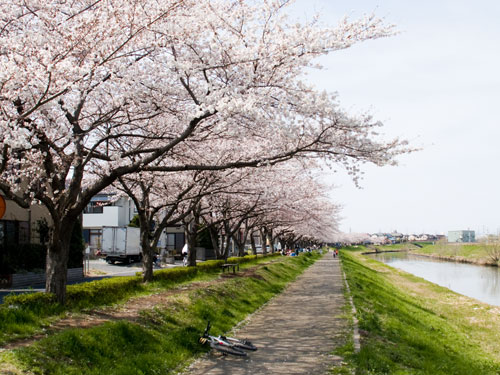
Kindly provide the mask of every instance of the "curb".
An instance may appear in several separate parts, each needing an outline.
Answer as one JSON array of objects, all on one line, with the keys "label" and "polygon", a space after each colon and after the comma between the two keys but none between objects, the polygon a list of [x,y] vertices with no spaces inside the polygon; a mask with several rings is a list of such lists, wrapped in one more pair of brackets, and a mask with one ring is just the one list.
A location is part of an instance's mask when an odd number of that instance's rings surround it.
[{"label": "curb", "polygon": [[353,333],[354,349],[355,353],[359,353],[361,347],[360,342],[360,337],[358,324],[358,320],[356,316],[357,312],[353,302],[351,292],[345,275],[344,271],[341,266],[343,280],[344,280],[345,287],[347,291],[348,296],[348,300],[351,306],[351,309],[353,317]]}]

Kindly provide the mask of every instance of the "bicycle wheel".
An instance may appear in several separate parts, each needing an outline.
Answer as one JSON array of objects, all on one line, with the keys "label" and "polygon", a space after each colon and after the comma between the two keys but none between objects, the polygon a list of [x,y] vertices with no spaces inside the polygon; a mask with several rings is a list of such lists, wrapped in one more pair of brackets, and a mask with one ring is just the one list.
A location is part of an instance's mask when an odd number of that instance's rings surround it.
[{"label": "bicycle wheel", "polygon": [[237,356],[247,356],[247,353],[234,347],[232,347],[216,343],[210,343],[210,346],[214,349],[225,354],[229,354]]},{"label": "bicycle wheel", "polygon": [[235,345],[233,346],[239,349],[243,349],[248,350],[255,351],[258,349],[252,343],[246,342],[241,342],[232,344]]},{"label": "bicycle wheel", "polygon": [[239,340],[239,339],[222,336],[223,340],[227,341],[235,347],[239,349],[243,349],[247,350],[256,351],[257,347],[253,345],[250,341],[246,340]]}]

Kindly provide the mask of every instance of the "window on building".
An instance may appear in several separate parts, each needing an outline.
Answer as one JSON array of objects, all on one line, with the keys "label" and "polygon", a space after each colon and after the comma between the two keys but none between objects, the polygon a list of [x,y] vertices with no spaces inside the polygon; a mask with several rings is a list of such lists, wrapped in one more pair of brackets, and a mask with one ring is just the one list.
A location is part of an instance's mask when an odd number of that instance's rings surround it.
[{"label": "window on building", "polygon": [[21,222],[18,222],[18,228],[19,244],[26,244],[30,243],[30,226],[29,222],[25,221]]},{"label": "window on building", "polygon": [[10,221],[4,221],[4,237],[5,243],[13,244],[17,244],[18,242],[18,226],[16,225],[16,221],[12,221],[8,220]]},{"label": "window on building", "polygon": [[93,214],[102,214],[103,212],[103,208],[106,204],[108,202],[96,201],[92,201],[85,207],[84,212],[84,213]]},{"label": "window on building", "polygon": [[91,229],[90,232],[90,245],[91,249],[102,250],[102,230],[100,229]]},{"label": "window on building", "polygon": [[30,243],[30,227],[29,222],[25,221],[3,220],[0,223],[0,244],[25,244]]},{"label": "window on building", "polygon": [[96,253],[98,250],[102,250],[102,230],[100,229],[83,229],[82,233],[85,243],[89,245],[92,252]]},{"label": "window on building", "polygon": [[167,233],[166,238],[166,246],[167,250],[174,250],[175,248],[175,234],[173,233]]}]

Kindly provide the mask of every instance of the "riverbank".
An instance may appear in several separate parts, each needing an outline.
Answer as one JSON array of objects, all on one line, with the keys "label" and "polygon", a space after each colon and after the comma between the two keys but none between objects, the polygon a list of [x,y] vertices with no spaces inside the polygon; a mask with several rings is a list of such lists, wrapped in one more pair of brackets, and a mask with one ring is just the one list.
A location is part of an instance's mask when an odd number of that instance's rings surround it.
[{"label": "riverbank", "polygon": [[378,246],[370,246],[366,247],[366,254],[385,252],[408,252],[409,254],[447,261],[472,264],[486,266],[500,267],[500,246],[497,250],[492,244],[468,244],[439,242],[434,244],[425,244],[417,246],[411,243],[397,244]]},{"label": "riverbank", "polygon": [[435,244],[429,244],[425,245],[420,248],[414,248],[410,249],[410,254],[425,256],[437,259],[472,264],[498,267],[499,265],[498,257],[500,257],[500,248],[497,255],[497,251],[492,245],[484,244],[466,244],[444,243],[437,243]]},{"label": "riverbank", "polygon": [[500,344],[497,339],[500,329],[500,309],[463,296],[414,276],[363,256],[360,251],[355,252],[343,250],[342,255],[342,262],[357,311],[361,336],[361,350],[359,354],[351,353],[344,358],[351,368],[356,368],[356,374],[452,374],[458,375],[481,374],[500,374]]}]

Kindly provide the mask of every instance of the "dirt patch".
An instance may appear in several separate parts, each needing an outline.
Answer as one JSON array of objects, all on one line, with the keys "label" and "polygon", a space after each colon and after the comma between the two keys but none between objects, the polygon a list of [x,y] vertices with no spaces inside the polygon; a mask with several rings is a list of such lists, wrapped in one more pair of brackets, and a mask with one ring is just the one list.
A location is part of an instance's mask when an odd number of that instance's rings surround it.
[{"label": "dirt patch", "polygon": [[227,281],[229,279],[246,277],[263,278],[256,273],[258,269],[268,264],[267,262],[254,267],[248,268],[234,274],[221,274],[219,278],[206,282],[195,282],[173,289],[151,295],[132,298],[123,305],[116,307],[109,307],[97,310],[93,310],[87,313],[70,314],[66,317],[55,322],[43,330],[43,332],[26,339],[16,340],[6,344],[2,347],[0,347],[0,351],[9,350],[28,346],[48,336],[66,329],[75,328],[88,328],[97,326],[110,321],[116,321],[123,320],[135,322],[139,320],[141,311],[151,310],[158,306],[163,306],[168,305],[168,301],[171,296],[179,295],[200,288],[204,289],[212,285]]},{"label": "dirt patch", "polygon": [[254,267],[246,269],[241,271],[236,274],[232,273],[224,273],[219,276],[223,279],[230,279],[238,277],[244,277],[253,278],[261,280],[265,279],[262,276],[257,273],[257,271],[259,268],[269,264],[270,263],[262,263],[258,267]]}]

